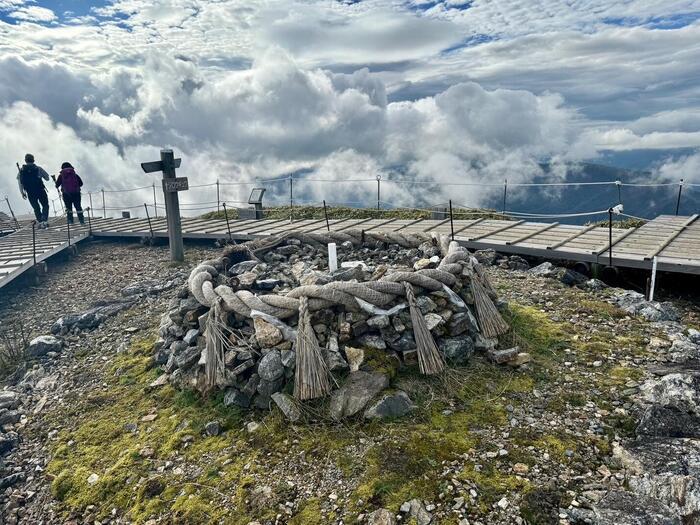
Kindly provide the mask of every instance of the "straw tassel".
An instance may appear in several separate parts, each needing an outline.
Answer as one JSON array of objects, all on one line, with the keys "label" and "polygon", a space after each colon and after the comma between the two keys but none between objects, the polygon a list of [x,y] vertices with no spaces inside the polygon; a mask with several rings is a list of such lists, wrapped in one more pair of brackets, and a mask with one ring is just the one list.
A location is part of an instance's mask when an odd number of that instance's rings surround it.
[{"label": "straw tassel", "polygon": [[410,283],[404,281],[404,286],[406,291],[406,295],[409,306],[415,341],[416,341],[419,366],[421,373],[428,375],[436,374],[444,370],[445,364],[425,320],[418,307],[412,287]]},{"label": "straw tassel", "polygon": [[509,326],[504,320],[491,299],[487,290],[477,275],[472,278],[472,290],[480,326],[482,331],[483,335],[489,338],[495,338],[508,332]]},{"label": "straw tassel", "polygon": [[308,299],[305,295],[299,298],[299,319],[296,346],[296,362],[294,396],[296,399],[303,400],[313,399],[325,396],[330,392],[331,388],[327,366],[321,352],[318,341],[311,325],[308,307]]}]

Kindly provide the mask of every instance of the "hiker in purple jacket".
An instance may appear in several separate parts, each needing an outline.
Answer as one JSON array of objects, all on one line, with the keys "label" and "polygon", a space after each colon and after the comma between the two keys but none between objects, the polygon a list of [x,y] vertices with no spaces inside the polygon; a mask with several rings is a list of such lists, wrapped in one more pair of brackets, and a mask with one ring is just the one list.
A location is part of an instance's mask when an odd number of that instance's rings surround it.
[{"label": "hiker in purple jacket", "polygon": [[81,199],[80,188],[83,186],[83,182],[70,163],[64,162],[61,167],[60,173],[55,182],[57,188],[61,188],[67,214],[67,219],[68,223],[73,224],[74,220],[72,207],[75,207],[80,225],[84,224],[84,217],[81,205]]}]

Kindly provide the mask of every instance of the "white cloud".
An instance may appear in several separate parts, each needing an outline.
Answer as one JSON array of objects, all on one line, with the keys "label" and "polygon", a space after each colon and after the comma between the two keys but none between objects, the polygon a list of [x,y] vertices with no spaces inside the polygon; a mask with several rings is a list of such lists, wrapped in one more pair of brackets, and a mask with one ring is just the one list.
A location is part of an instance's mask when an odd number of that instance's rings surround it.
[{"label": "white cloud", "polygon": [[[699,0],[599,0],[522,2],[518,0],[422,3],[369,0],[352,4],[334,2],[206,0],[119,0],[82,17],[57,22],[54,13],[22,0],[0,0],[0,11],[22,13],[49,24],[0,22],[0,122],[3,126],[0,162],[9,166],[28,149],[53,163],[60,157],[77,155],[92,186],[139,186],[144,179],[134,159],[152,160],[160,146],[172,146],[184,155],[183,171],[201,182],[230,177],[245,181],[313,166],[320,176],[338,181],[337,187],[306,185],[308,198],[321,200],[331,188],[335,200],[373,199],[373,183],[342,189],[349,175],[372,179],[390,166],[407,176],[438,182],[526,180],[542,173],[538,161],[552,158],[560,168],[563,162],[595,156],[598,150],[662,149],[700,146],[700,92],[695,65],[700,62]],[[437,187],[420,192],[387,181],[382,184],[398,203],[447,199],[450,189]],[[8,126],[20,115],[31,123],[31,131],[12,137]],[[146,192],[113,197],[118,205],[149,197]],[[243,200],[248,189],[229,187],[228,198]],[[465,194],[475,205],[490,192],[484,189]],[[0,189],[13,193],[13,182],[1,178]],[[191,191],[185,199],[201,200],[207,191]],[[270,197],[286,199],[282,185]],[[657,30],[666,23],[679,25],[673,30]]]},{"label": "white cloud", "polygon": [[[661,178],[666,180],[675,181],[682,179],[686,182],[693,183],[700,183],[700,149],[696,153],[682,157],[682,158],[666,162],[657,168],[656,175]],[[700,190],[700,188],[692,188],[695,190]]]},{"label": "white cloud", "polygon": [[52,22],[57,18],[54,12],[50,9],[34,5],[30,6],[22,7],[9,13],[8,17],[20,20],[34,22]]},{"label": "white cloud", "polygon": [[652,132],[640,135],[627,128],[615,128],[613,129],[587,131],[584,135],[584,140],[588,141],[594,145],[596,149],[603,150],[624,151],[642,149],[667,149],[700,147],[700,131],[688,132]]},{"label": "white cloud", "polygon": [[[159,146],[173,146],[184,157],[183,174],[192,173],[197,183],[210,182],[235,172],[237,180],[249,180],[313,166],[318,172],[313,178],[339,180],[358,177],[373,179],[388,165],[405,165],[407,173],[420,179],[440,182],[501,179],[524,180],[541,172],[536,160],[564,153],[576,137],[575,112],[563,106],[561,97],[554,95],[537,96],[525,91],[499,90],[489,91],[474,83],[459,84],[436,96],[412,102],[387,103],[383,83],[365,69],[344,75],[300,67],[281,50],[272,50],[259,59],[250,70],[226,72],[215,79],[203,78],[194,63],[156,54],[149,57],[145,69],[117,68],[108,73],[88,77],[73,75],[64,68],[48,68],[14,60],[4,61],[6,70],[32,84],[32,79],[50,74],[72,86],[54,106],[71,105],[76,118],[48,106],[38,109],[43,97],[26,94],[34,103],[23,102],[17,91],[0,92],[0,106],[6,108],[0,119],[8,134],[0,162],[13,166],[15,157],[29,151],[57,166],[67,156],[88,175],[86,184],[95,190],[103,186],[141,186],[143,179],[137,163],[157,154]],[[365,201],[375,193],[374,185],[306,185],[306,198],[333,201]],[[434,195],[421,195],[386,181],[387,199],[398,205],[447,199],[448,188],[438,189]],[[119,204],[128,204],[135,195],[114,196]],[[241,188],[232,198],[242,199],[248,188]],[[22,134],[9,131],[19,126]],[[472,197],[479,200],[489,192]],[[6,192],[12,184],[3,183]]]}]

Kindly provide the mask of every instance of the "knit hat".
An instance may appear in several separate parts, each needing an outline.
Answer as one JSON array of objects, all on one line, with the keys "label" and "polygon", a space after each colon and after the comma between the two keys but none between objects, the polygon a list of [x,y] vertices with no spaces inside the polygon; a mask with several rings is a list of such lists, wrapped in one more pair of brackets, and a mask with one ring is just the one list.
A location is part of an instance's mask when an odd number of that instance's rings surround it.
[{"label": "knit hat", "polygon": [[28,153],[25,156],[25,162],[29,164],[34,163],[35,161],[34,157],[32,154]]},{"label": "knit hat", "polygon": [[65,162],[61,164],[61,169],[72,168],[74,167],[68,162]]}]

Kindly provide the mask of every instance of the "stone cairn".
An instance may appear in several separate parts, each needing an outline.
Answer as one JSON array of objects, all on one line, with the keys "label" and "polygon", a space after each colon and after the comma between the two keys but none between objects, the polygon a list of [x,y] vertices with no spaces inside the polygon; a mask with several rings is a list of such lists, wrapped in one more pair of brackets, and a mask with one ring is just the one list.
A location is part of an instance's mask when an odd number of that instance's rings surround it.
[{"label": "stone cairn", "polygon": [[[225,404],[268,409],[274,401],[290,419],[301,401],[331,395],[331,406],[340,383],[370,383],[375,394],[388,386],[388,378],[369,375],[362,363],[373,356],[396,361],[396,366],[415,366],[424,374],[440,374],[446,366],[464,363],[476,348],[494,353],[498,337],[509,330],[495,305],[496,295],[479,263],[468,251],[446,236],[350,231],[324,234],[293,233],[226,247],[222,258],[203,262],[191,271],[188,282],[162,318],[155,359],[164,372],[154,385],[170,382],[179,387],[197,390],[205,394],[222,389]],[[327,244],[337,243],[340,268],[328,272]],[[340,416],[358,412],[343,406],[335,412]]]}]

